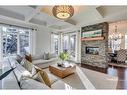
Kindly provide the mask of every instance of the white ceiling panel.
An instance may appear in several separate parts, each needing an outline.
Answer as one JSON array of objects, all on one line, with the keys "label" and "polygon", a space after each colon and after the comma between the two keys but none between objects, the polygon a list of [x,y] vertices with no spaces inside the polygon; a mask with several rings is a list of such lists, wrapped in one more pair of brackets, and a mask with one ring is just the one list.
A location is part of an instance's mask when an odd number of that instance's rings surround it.
[{"label": "white ceiling panel", "polygon": [[32,12],[34,9],[28,6],[0,6],[0,8],[3,8],[10,11],[15,12],[17,13],[25,16]]},{"label": "white ceiling panel", "polygon": [[52,14],[52,10],[53,6],[0,6],[0,15],[3,16],[7,17],[11,19],[17,19],[23,21],[27,23],[32,23],[40,26],[41,25],[52,28],[53,29],[62,30],[67,30],[67,29],[72,27],[72,28],[85,25],[92,23],[92,24],[101,22],[105,21],[109,22],[113,22],[121,20],[126,20],[127,18],[127,6],[73,6],[75,11],[74,10],[74,15],[72,17],[65,21],[55,18]]}]

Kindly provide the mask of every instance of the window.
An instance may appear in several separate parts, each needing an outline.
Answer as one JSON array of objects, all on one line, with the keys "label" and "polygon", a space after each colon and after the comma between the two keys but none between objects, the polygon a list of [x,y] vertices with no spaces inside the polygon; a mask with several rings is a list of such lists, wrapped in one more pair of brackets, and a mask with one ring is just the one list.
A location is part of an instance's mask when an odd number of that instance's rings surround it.
[{"label": "window", "polygon": [[2,26],[1,28],[2,32],[2,40],[3,48],[2,46],[3,50],[3,55],[4,57],[8,55],[8,54],[11,55],[18,54],[22,54],[26,53],[26,49],[28,53],[29,51],[30,53],[30,29],[26,29],[15,27],[6,26]]},{"label": "window", "polygon": [[20,54],[22,54],[26,52],[26,51],[29,52],[30,52],[30,48],[29,45],[30,47],[29,38],[29,31],[27,30],[20,30],[19,34],[20,32],[19,36],[19,40],[20,50]]},{"label": "window", "polygon": [[76,56],[77,48],[77,33],[69,33],[65,34],[61,33],[60,34],[52,33],[51,36],[51,52],[54,53],[59,54],[61,52],[66,50],[70,55],[71,60],[77,61],[77,54]]},{"label": "window", "polygon": [[66,50],[67,50],[70,55],[70,57],[72,60],[76,60],[77,56],[76,55],[77,49],[76,51],[77,38],[75,37],[77,37],[76,33],[67,33],[69,34],[64,34],[63,37],[63,51]]},{"label": "window", "polygon": [[120,48],[121,43],[121,39],[113,39],[109,38],[108,41],[108,48],[112,50],[112,52],[119,50],[120,50],[121,46]]},{"label": "window", "polygon": [[75,57],[76,53],[75,55],[76,49],[76,35],[71,35],[70,38],[70,55],[71,53],[72,57]]},{"label": "window", "polygon": [[3,33],[3,38],[2,36],[3,40],[3,56],[5,56],[9,54],[13,54],[17,53],[17,33],[16,29],[12,28],[4,27],[2,27]]},{"label": "window", "polygon": [[68,35],[64,35],[63,38],[63,52],[65,50],[69,51],[69,36]]},{"label": "window", "polygon": [[54,53],[58,54],[59,52],[59,35],[58,34],[54,34],[54,32],[51,36],[51,43],[52,53]]}]

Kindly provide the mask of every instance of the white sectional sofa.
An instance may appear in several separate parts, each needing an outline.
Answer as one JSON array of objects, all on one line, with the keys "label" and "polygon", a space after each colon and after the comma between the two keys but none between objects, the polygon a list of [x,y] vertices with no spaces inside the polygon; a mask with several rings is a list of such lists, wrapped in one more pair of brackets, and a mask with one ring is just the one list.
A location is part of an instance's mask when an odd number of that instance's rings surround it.
[{"label": "white sectional sofa", "polygon": [[57,79],[54,75],[48,74],[48,76],[50,80],[51,84],[52,82],[51,87],[47,86],[47,85],[33,79],[29,78],[26,79],[21,81],[21,77],[24,72],[28,72],[21,64],[17,64],[15,63],[15,59],[13,58],[7,58],[9,59],[5,61],[2,69],[2,72],[4,72],[8,70],[13,66],[15,66],[16,67],[14,71],[12,72],[6,77],[2,80],[2,89],[64,89],[62,90],[67,89],[73,89],[72,87],[65,83],[61,80]]},{"label": "white sectional sofa", "polygon": [[33,55],[32,58],[32,63],[35,65],[39,66],[41,68],[45,68],[49,67],[49,65],[57,63],[58,59],[58,57],[56,56],[52,56],[52,53],[49,59],[45,59],[43,58],[43,54],[41,55]]}]

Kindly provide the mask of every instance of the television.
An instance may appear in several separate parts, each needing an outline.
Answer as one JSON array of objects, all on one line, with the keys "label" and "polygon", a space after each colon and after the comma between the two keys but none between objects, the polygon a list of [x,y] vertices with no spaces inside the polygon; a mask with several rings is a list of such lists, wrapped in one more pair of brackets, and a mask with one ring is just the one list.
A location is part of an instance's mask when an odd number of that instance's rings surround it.
[{"label": "television", "polygon": [[85,49],[85,53],[88,54],[99,55],[99,47],[91,47],[87,46]]}]

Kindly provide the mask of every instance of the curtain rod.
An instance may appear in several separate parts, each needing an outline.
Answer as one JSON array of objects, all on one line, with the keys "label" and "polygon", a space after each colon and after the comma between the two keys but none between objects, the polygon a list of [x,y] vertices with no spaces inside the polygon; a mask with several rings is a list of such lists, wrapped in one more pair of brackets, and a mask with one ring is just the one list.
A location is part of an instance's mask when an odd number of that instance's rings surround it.
[{"label": "curtain rod", "polygon": [[0,24],[11,26],[13,26],[23,28],[35,30],[37,31],[37,29],[28,27],[21,26],[9,24],[3,23],[0,22]]}]

